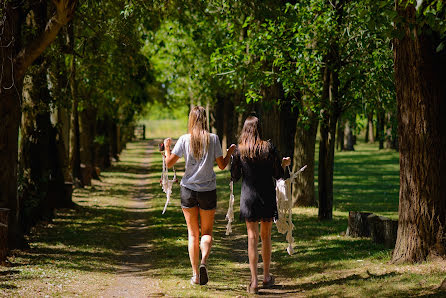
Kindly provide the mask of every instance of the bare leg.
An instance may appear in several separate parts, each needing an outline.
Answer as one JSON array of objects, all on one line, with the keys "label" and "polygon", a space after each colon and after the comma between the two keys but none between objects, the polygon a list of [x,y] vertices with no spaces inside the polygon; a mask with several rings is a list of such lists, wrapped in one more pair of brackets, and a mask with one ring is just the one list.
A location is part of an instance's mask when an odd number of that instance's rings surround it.
[{"label": "bare leg", "polygon": [[206,264],[211,250],[213,237],[213,229],[215,210],[207,210],[199,209],[201,224],[201,251],[202,255],[201,264]]},{"label": "bare leg", "polygon": [[263,271],[263,281],[265,282],[269,281],[270,272],[271,254],[272,248],[271,237],[272,221],[261,221],[260,228],[260,232],[262,244],[262,249]]},{"label": "bare leg", "polygon": [[193,275],[196,276],[196,282],[198,282],[198,276],[199,254],[200,250],[199,249],[199,229],[198,218],[199,210],[198,206],[191,208],[183,208],[183,213],[186,220],[188,232],[188,248],[191,265],[192,265]]},{"label": "bare leg", "polygon": [[246,221],[248,237],[248,251],[249,265],[251,273],[251,287],[258,287],[258,277],[257,273],[258,255],[258,248],[259,226],[258,222],[252,222]]}]

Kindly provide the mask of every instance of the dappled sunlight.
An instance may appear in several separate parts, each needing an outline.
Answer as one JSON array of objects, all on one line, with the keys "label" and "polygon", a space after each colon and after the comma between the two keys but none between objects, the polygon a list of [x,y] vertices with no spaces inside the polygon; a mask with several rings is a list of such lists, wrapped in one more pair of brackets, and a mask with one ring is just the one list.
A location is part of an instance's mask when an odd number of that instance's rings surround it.
[{"label": "dappled sunlight", "polygon": [[[187,248],[188,242],[186,224],[180,207],[179,184],[174,185],[170,203],[165,214],[162,213],[166,197],[159,184],[162,166],[161,157],[153,140],[128,144],[127,148],[111,168],[101,174],[101,181],[93,181],[93,186],[75,190],[74,201],[79,205],[75,210],[60,209],[52,223],[43,223],[38,227],[39,233],[31,235],[31,250],[18,252],[12,260],[18,271],[0,274],[0,281],[9,276],[14,282],[2,282],[0,290],[22,292],[32,284],[39,288],[48,287],[42,280],[43,274],[56,282],[49,287],[51,293],[78,293],[76,287],[85,288],[86,281],[94,283],[86,290],[103,291],[118,275],[132,279],[139,278],[154,280],[163,291],[173,296],[245,296],[249,274],[246,225],[238,219],[241,182],[234,185],[235,203],[235,218],[232,235],[227,236],[225,215],[228,207],[230,174],[227,169],[222,171],[215,167],[218,199],[214,230],[214,242],[208,265],[210,281],[206,287],[189,286],[191,271]],[[406,296],[436,294],[433,286],[444,273],[445,264],[435,263],[396,266],[389,263],[391,251],[367,238],[352,238],[343,236],[346,230],[348,210],[369,210],[395,219],[397,203],[394,198],[398,185],[397,156],[392,152],[379,153],[382,163],[366,164],[378,152],[364,145],[355,152],[337,153],[335,173],[335,192],[333,217],[332,221],[319,221],[317,207],[294,207],[293,212],[295,252],[291,257],[286,251],[287,243],[285,237],[273,225],[272,238],[273,247],[271,271],[277,278],[277,285],[267,290],[261,290],[261,294],[273,296],[386,296],[397,295]],[[176,168],[178,179],[184,172],[184,162],[182,158]],[[258,265],[261,269],[262,258],[260,253]],[[65,285],[61,290],[56,283]],[[169,170],[169,178],[174,174]]]}]

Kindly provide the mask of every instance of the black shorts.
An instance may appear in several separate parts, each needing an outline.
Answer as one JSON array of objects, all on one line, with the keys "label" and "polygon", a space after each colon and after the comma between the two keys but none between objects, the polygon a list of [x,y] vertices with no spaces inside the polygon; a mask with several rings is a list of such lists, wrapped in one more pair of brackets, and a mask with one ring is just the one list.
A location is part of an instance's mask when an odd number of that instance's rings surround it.
[{"label": "black shorts", "polygon": [[216,209],[217,201],[217,197],[216,190],[200,192],[189,189],[181,185],[181,208],[192,208],[197,206],[201,209],[206,210],[212,210]]}]

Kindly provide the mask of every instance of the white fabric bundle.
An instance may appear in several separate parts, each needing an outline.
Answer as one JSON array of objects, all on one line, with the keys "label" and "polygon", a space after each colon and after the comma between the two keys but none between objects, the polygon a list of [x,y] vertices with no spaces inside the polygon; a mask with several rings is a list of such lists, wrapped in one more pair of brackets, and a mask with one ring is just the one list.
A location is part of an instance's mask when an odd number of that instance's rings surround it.
[{"label": "white fabric bundle", "polygon": [[294,227],[292,220],[292,205],[291,184],[295,182],[297,175],[303,171],[307,167],[306,165],[298,171],[294,173],[290,171],[289,166],[288,169],[291,178],[285,179],[287,180],[281,179],[277,180],[276,185],[276,195],[278,214],[278,219],[275,223],[279,233],[284,234],[286,233],[286,239],[288,243],[287,251],[289,255],[293,255],[294,251],[293,247],[294,241],[292,234]]},{"label": "white fabric bundle", "polygon": [[229,185],[230,185],[230,192],[229,205],[228,210],[226,215],[226,219],[228,222],[226,228],[226,235],[230,235],[228,234],[232,233],[232,223],[234,219],[234,212],[233,207],[234,203],[233,186],[233,181],[231,181]]},{"label": "white fabric bundle", "polygon": [[172,192],[172,188],[173,184],[176,180],[176,173],[174,169],[174,176],[172,180],[168,180],[168,168],[166,162],[165,156],[166,155],[162,154],[163,162],[163,167],[161,179],[161,183],[163,191],[164,192],[166,193],[166,201],[162,214],[164,214],[170,201],[170,199]]}]

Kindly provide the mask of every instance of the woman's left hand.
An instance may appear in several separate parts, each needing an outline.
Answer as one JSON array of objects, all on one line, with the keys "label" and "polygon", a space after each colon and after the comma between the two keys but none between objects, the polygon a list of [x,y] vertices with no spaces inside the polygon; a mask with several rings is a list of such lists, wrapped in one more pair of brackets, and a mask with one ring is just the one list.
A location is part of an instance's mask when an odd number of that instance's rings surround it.
[{"label": "woman's left hand", "polygon": [[172,141],[171,138],[166,138],[164,141],[164,143],[165,149],[170,148],[171,142]]}]

